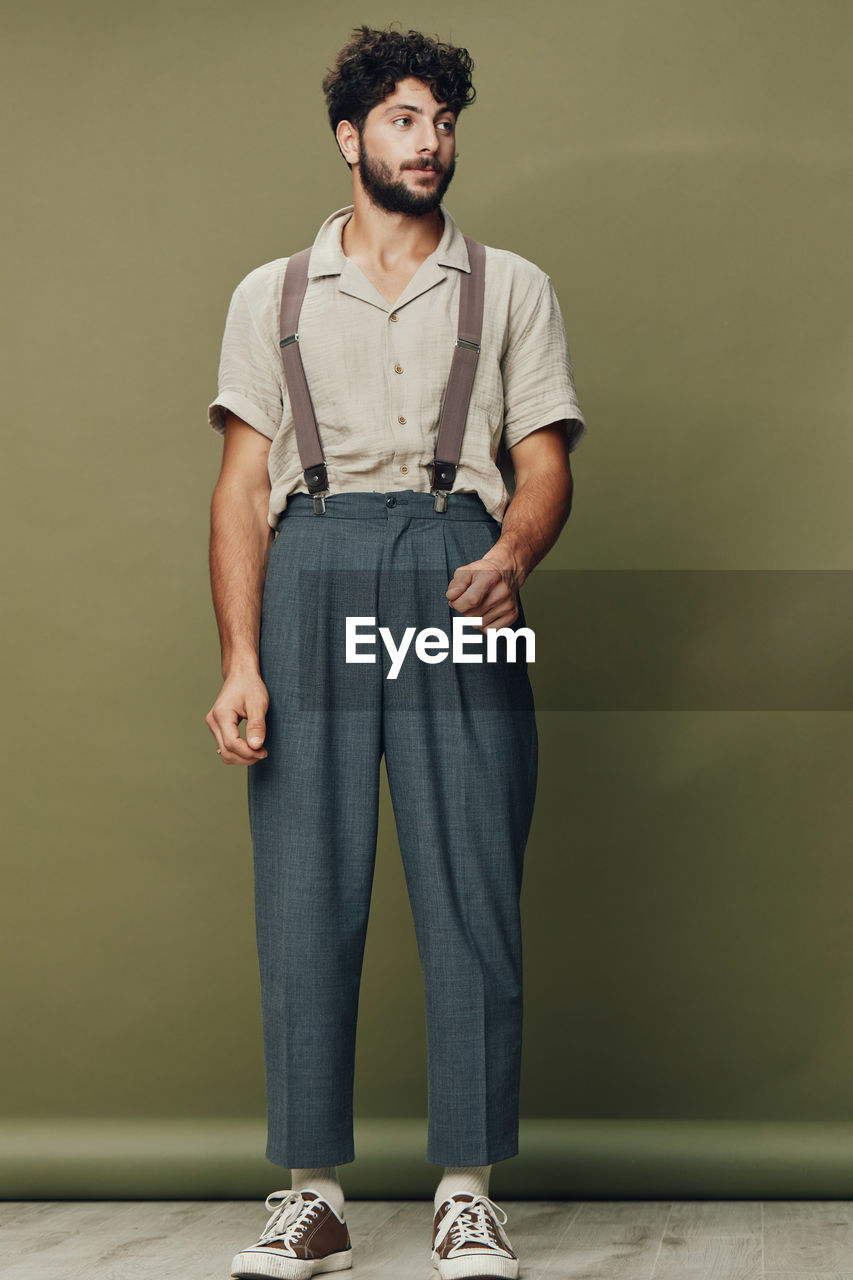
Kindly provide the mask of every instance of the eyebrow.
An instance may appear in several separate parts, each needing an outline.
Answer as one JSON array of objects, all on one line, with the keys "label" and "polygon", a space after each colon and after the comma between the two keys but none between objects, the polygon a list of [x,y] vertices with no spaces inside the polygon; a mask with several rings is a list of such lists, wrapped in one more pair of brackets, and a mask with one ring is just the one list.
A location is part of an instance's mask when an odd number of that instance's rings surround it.
[{"label": "eyebrow", "polygon": [[[401,103],[403,104],[393,104],[386,108],[386,115],[392,112],[407,111],[417,114],[424,114],[423,110],[416,105]],[[452,113],[452,108],[446,105],[440,107],[435,114],[439,115],[445,112]]]}]

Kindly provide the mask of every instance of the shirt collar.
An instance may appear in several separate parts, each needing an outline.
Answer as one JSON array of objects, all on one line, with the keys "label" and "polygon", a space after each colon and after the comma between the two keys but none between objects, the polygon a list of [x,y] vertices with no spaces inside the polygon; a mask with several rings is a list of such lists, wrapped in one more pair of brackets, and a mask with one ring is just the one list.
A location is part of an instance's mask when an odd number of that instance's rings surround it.
[{"label": "shirt collar", "polygon": [[[327,218],[320,228],[313,244],[309,261],[309,279],[321,276],[340,275],[349,261],[343,251],[341,240],[344,225],[354,210],[354,206],[350,205],[335,212]],[[442,205],[441,210],[444,220],[444,230],[438,245],[426,261],[433,260],[437,265],[453,267],[466,272],[470,271],[469,257],[464,237],[448,210]]]}]

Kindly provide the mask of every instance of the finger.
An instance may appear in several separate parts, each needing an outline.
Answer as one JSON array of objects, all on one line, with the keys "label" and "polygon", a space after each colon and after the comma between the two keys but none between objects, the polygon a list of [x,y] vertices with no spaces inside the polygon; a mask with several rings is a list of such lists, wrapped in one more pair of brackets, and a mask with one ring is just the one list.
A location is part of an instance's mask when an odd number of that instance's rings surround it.
[{"label": "finger", "polygon": [[492,607],[495,601],[508,599],[510,592],[509,586],[497,569],[479,569],[466,593],[464,599],[469,600],[477,613]]},{"label": "finger", "polygon": [[247,707],[247,717],[246,740],[251,748],[257,749],[262,747],[265,737],[265,718],[266,706],[261,703],[248,702]]},{"label": "finger", "polygon": [[264,750],[256,751],[248,748],[242,738],[238,738],[238,744],[232,748],[224,747],[219,752],[222,762],[231,765],[251,765],[266,757],[268,753]]},{"label": "finger", "polygon": [[504,627],[513,625],[519,615],[517,604],[512,599],[508,600],[499,599],[482,608],[482,613],[474,616],[482,616],[482,622],[479,628],[484,631],[488,628]]},{"label": "finger", "polygon": [[217,720],[217,711],[215,706],[206,715],[205,720],[212,735],[217,745],[217,753],[224,758],[223,753],[226,750],[224,744],[221,730]]},{"label": "finger", "polygon": [[484,632],[488,629],[492,628],[496,629],[513,627],[518,618],[518,610],[499,612],[493,616],[491,615],[485,615],[482,627]]},{"label": "finger", "polygon": [[456,599],[462,592],[466,590],[473,580],[473,571],[459,567],[456,570],[447,590],[446,594],[449,599]]},{"label": "finger", "polygon": [[239,763],[250,764],[266,757],[268,753],[264,748],[256,749],[250,747],[242,737],[238,734],[236,738],[227,744],[222,753],[223,758],[228,763]]},{"label": "finger", "polygon": [[227,763],[253,763],[267,755],[266,750],[254,750],[239,734],[239,722],[241,718],[236,710],[232,709],[221,710],[216,717],[216,722],[220,730],[222,759]]},{"label": "finger", "polygon": [[240,738],[238,730],[240,717],[231,710],[222,711],[215,705],[206,715],[205,720],[212,735],[217,743],[217,752],[225,764],[252,764],[268,755],[267,750],[253,750]]},{"label": "finger", "polygon": [[476,598],[469,603],[469,596],[473,593],[467,592],[452,605],[466,616],[478,616],[484,619],[508,612],[512,607],[512,593],[508,585],[502,578],[489,584],[486,590],[478,592]]},{"label": "finger", "polygon": [[451,607],[464,614],[479,615],[488,595],[490,584],[474,582],[461,594],[450,600]]}]

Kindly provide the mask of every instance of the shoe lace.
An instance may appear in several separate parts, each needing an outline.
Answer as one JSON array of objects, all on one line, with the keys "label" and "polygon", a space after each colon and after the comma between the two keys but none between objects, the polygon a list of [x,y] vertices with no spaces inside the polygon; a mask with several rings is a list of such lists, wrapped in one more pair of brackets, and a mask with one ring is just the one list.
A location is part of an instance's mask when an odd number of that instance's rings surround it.
[{"label": "shoe lace", "polygon": [[304,1229],[322,1210],[322,1203],[319,1198],[309,1201],[304,1200],[301,1192],[278,1191],[270,1194],[265,1201],[265,1207],[271,1211],[271,1216],[259,1238],[259,1243],[267,1243],[275,1240],[279,1240],[290,1246]]},{"label": "shoe lace", "polygon": [[503,1249],[503,1245],[497,1236],[493,1214],[498,1217],[502,1225],[507,1222],[507,1214],[487,1196],[477,1195],[472,1202],[456,1200],[448,1211],[439,1226],[436,1237],[436,1247],[450,1233],[452,1246],[456,1247],[464,1242],[478,1244],[494,1249]]}]

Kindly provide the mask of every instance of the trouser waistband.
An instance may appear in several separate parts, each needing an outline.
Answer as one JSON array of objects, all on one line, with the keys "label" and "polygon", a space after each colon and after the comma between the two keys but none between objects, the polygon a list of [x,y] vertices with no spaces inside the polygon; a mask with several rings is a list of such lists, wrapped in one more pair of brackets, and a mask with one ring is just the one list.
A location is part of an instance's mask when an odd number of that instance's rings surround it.
[{"label": "trouser waistband", "polygon": [[447,510],[440,512],[435,510],[434,494],[427,492],[405,490],[389,492],[348,492],[329,495],[325,499],[325,514],[316,515],[312,497],[305,493],[291,494],[279,519],[279,525],[285,518],[297,516],[317,519],[330,518],[422,518],[442,520],[491,521],[498,523],[488,511],[479,495],[465,492],[449,493],[447,497]]}]

